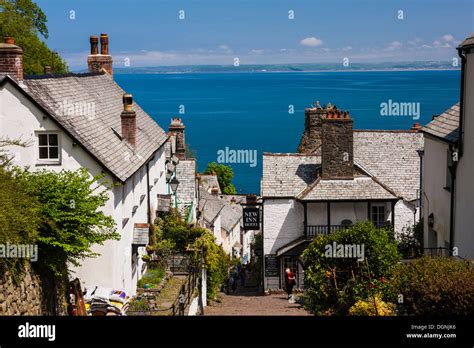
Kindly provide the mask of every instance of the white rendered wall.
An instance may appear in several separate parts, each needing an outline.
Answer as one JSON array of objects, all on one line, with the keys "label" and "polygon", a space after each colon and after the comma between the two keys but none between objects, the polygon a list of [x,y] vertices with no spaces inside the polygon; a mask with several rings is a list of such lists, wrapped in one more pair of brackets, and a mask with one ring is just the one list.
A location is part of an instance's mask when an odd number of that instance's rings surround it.
[{"label": "white rendered wall", "polygon": [[433,247],[445,247],[445,241],[449,241],[450,213],[450,192],[443,188],[446,186],[447,158],[448,145],[427,135],[424,138],[423,176],[423,190],[424,194],[423,198],[424,232],[424,248],[432,247],[428,243],[428,215],[434,214],[434,223],[433,230],[437,232],[437,245]]},{"label": "white rendered wall", "polygon": [[474,53],[471,48],[471,53],[467,53],[467,60],[465,73],[464,110],[464,136],[463,140],[464,148],[464,152],[458,164],[456,184],[455,223],[455,234],[454,246],[458,248],[459,255],[465,258],[474,259],[474,186],[473,182],[474,178]]},{"label": "white rendered wall", "polygon": [[[45,115],[11,85],[7,83],[0,91],[0,138],[21,139],[25,141],[30,140],[33,145],[27,148],[13,147],[9,149],[15,156],[15,164],[24,167],[28,166],[32,170],[40,170],[45,169],[54,171],[69,170],[76,170],[80,168],[87,168],[92,175],[98,175],[105,169],[78,145],[73,145],[74,141],[66,134],[49,118]],[[124,290],[132,296],[136,291],[136,283],[145,270],[140,256],[144,254],[144,248],[138,249],[137,266],[135,271],[132,275],[132,249],[133,227],[135,223],[147,223],[147,201],[146,197],[140,205],[140,196],[146,193],[146,171],[144,167],[128,180],[125,186],[116,186],[108,192],[109,199],[103,209],[104,214],[114,217],[118,233],[122,236],[119,241],[108,241],[102,246],[97,245],[92,247],[93,251],[101,254],[96,258],[89,258],[84,260],[81,267],[71,269],[86,287],[100,286]],[[36,131],[54,131],[60,133],[61,159],[60,165],[37,165]],[[153,186],[150,197],[151,201],[152,211],[156,210],[157,198],[156,193],[166,193],[166,187],[164,171],[164,155],[162,147],[155,155],[155,159],[150,164],[150,185],[154,184],[154,177],[158,178],[157,184]],[[122,230],[122,220],[125,216],[131,219]],[[132,217],[132,209],[133,205],[139,205],[136,213]],[[112,176],[105,174],[109,182],[113,182]]]}]

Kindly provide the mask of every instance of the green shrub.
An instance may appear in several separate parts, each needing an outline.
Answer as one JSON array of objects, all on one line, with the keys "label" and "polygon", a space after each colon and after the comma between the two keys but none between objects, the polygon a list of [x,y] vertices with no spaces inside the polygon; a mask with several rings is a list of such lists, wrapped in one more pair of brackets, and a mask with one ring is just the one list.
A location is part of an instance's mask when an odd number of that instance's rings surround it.
[{"label": "green shrub", "polygon": [[397,234],[398,249],[403,258],[407,258],[420,257],[423,252],[423,219],[420,219],[417,224],[411,227],[404,228],[401,233]]},{"label": "green shrub", "polygon": [[399,294],[403,296],[403,303],[399,305],[402,312],[411,315],[425,315],[436,316],[459,315],[474,315],[474,267],[470,263],[458,260],[454,258],[436,258],[424,257],[408,263],[397,265],[394,271],[391,285],[395,294]]},{"label": "green shrub", "polygon": [[376,295],[374,297],[367,300],[360,300],[355,303],[349,310],[349,315],[354,316],[391,316],[395,315],[395,304],[382,301],[380,296]]},{"label": "green shrub", "polygon": [[[25,186],[14,174],[0,165],[0,244],[4,245],[9,244],[36,244],[37,232],[41,220],[39,203],[35,198],[30,195]],[[16,258],[8,258],[0,257],[0,275],[7,269],[14,275],[21,274],[24,259]]]},{"label": "green shrub", "polygon": [[164,219],[159,219],[155,228],[156,232],[156,238],[157,242],[165,240],[169,240],[168,247],[173,245],[173,249],[178,252],[183,253],[189,245],[193,244],[196,239],[204,233],[205,229],[198,227],[189,226],[181,217],[179,213],[175,208],[170,213],[166,215]]},{"label": "green shrub", "polygon": [[147,284],[152,288],[157,287],[165,276],[165,269],[162,267],[157,267],[155,268],[149,268],[143,277],[138,281],[137,286],[137,287],[142,288],[143,288],[145,284]]},{"label": "green shrub", "polygon": [[[365,300],[372,296],[381,293],[383,298],[392,298],[389,288],[386,283],[394,266],[400,258],[392,229],[378,229],[370,222],[356,224],[348,229],[342,229],[326,236],[318,235],[303,253],[303,259],[306,267],[305,276],[305,305],[313,314],[322,314],[328,312],[345,316],[357,300]],[[326,247],[334,242],[338,244],[364,245],[364,261],[359,261],[355,258],[340,258],[326,257]]]},{"label": "green shrub", "polygon": [[128,308],[128,311],[148,311],[151,309],[147,300],[143,298],[139,299],[134,299],[134,300],[130,302],[130,304]]},{"label": "green shrub", "polygon": [[198,263],[202,256],[202,261],[207,271],[206,275],[207,277],[207,297],[210,299],[215,299],[221,286],[225,281],[227,277],[227,273],[230,262],[230,258],[224,251],[222,247],[216,244],[215,238],[210,231],[206,230],[206,232],[196,240],[193,247],[195,251],[194,257]]},{"label": "green shrub", "polygon": [[83,168],[76,171],[69,171],[63,170],[59,172],[45,171],[32,172],[18,170],[17,174],[29,195],[40,203],[39,210],[41,217],[38,233],[39,264],[52,271],[56,276],[67,276],[67,264],[78,266],[85,257],[94,257],[99,255],[92,251],[91,247],[97,244],[102,245],[107,240],[120,238],[119,234],[115,232],[115,223],[113,218],[105,215],[101,209],[108,200],[107,188],[102,176],[91,177],[88,171]]}]

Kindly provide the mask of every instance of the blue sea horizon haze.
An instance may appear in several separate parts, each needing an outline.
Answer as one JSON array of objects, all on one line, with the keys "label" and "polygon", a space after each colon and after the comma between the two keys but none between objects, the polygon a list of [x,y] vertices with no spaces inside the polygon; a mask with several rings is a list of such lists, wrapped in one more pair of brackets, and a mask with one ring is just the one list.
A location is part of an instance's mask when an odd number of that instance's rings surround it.
[{"label": "blue sea horizon haze", "polygon": [[[139,104],[166,131],[172,117],[182,117],[186,127],[186,142],[196,153],[199,172],[203,171],[209,162],[217,162],[219,151],[232,150],[242,150],[257,151],[256,167],[249,163],[229,163],[234,171],[234,182],[238,193],[260,193],[260,181],[262,173],[262,152],[296,152],[304,126],[304,109],[318,100],[322,104],[333,103],[343,110],[348,110],[354,121],[354,129],[379,129],[383,130],[408,129],[416,122],[424,125],[431,120],[434,114],[440,114],[459,100],[460,70],[439,71],[422,71],[313,72],[217,73],[151,74],[115,74],[114,78],[126,92],[131,93]],[[389,102],[419,103],[420,115],[400,116],[382,116],[380,104]]]}]

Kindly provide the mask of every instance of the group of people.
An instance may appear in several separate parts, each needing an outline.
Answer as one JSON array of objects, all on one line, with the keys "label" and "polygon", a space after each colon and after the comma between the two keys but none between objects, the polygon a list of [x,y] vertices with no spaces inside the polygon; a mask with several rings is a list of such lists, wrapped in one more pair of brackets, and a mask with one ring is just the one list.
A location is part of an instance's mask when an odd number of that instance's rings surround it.
[{"label": "group of people", "polygon": [[251,265],[250,263],[246,263],[244,264],[238,264],[238,265],[231,268],[229,275],[228,293],[229,292],[235,292],[237,289],[238,282],[240,279],[240,283],[241,287],[245,287],[245,284],[247,273],[251,271]]},{"label": "group of people", "polygon": [[[236,292],[239,280],[240,280],[240,286],[245,288],[245,283],[247,275],[251,270],[251,263],[247,263],[243,264],[239,264],[231,268],[229,272],[228,284],[227,289],[227,294]],[[295,302],[293,295],[293,290],[296,285],[296,277],[290,268],[286,268],[285,273],[285,288],[288,296],[288,300],[291,304]]]}]

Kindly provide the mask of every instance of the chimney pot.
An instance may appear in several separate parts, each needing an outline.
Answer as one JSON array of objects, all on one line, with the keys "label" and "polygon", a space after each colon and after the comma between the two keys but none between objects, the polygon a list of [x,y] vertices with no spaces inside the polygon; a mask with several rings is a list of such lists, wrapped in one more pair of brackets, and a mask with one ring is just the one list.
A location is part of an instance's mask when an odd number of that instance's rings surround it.
[{"label": "chimney pot", "polygon": [[52,74],[52,70],[51,66],[44,66],[44,74],[48,74],[46,75]]},{"label": "chimney pot", "polygon": [[108,55],[109,53],[109,39],[107,34],[101,33],[103,34],[100,34],[101,52],[102,55]]},{"label": "chimney pot", "polygon": [[97,36],[90,36],[91,53],[89,54],[93,55],[97,55],[98,53],[98,44],[99,40]]},{"label": "chimney pot", "polygon": [[5,42],[7,44],[9,44],[14,45],[15,43],[15,41],[13,37],[5,37],[4,43]]},{"label": "chimney pot", "polygon": [[417,122],[415,123],[414,123],[411,129],[411,130],[418,131],[421,129],[421,124]]},{"label": "chimney pot", "polygon": [[132,94],[124,94],[123,97],[123,101],[124,111],[132,111],[133,99],[133,98]]}]

